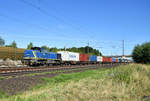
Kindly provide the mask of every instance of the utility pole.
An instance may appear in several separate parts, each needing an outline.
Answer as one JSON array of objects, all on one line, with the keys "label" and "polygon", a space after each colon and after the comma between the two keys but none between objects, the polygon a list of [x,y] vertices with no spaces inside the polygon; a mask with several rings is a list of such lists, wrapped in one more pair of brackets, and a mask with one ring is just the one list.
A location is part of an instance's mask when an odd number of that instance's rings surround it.
[{"label": "utility pole", "polygon": [[87,47],[88,45],[87,50],[87,55],[89,52],[89,42],[88,40]]},{"label": "utility pole", "polygon": [[66,44],[64,47],[64,51],[66,51]]},{"label": "utility pole", "polygon": [[124,54],[124,40],[122,40],[122,57],[126,56]]}]

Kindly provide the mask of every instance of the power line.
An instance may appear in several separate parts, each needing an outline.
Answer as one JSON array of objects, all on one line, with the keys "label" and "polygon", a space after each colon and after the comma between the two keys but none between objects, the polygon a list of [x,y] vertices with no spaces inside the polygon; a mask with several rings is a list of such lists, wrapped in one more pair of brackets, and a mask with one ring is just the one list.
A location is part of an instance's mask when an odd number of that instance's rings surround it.
[{"label": "power line", "polygon": [[[49,13],[40,7],[32,3],[25,0],[18,0],[22,2],[23,2],[23,3],[28,5],[36,9],[43,14],[49,17],[50,17],[50,16],[59,21],[64,23],[77,30],[78,31],[83,32],[83,29],[82,31],[80,26],[80,28],[78,27],[76,27],[72,24],[67,22],[63,19],[60,19],[62,18],[55,16],[57,15],[53,15]],[[86,33],[87,33],[87,32],[86,31]],[[88,31],[88,33],[89,33],[89,32]]]},{"label": "power line", "polygon": [[[15,21],[20,23],[22,23],[22,21],[12,17],[11,17],[11,20]],[[5,18],[10,18],[9,16],[6,16],[1,14],[0,16],[6,17]],[[123,56],[124,56],[124,42],[123,42]],[[89,46],[89,42],[88,42],[88,46]],[[89,52],[89,49],[88,49],[88,52]],[[32,24],[33,26],[34,24]],[[123,41],[125,41],[123,40]],[[39,26],[38,26],[39,27]],[[115,46],[116,47],[116,46]],[[110,47],[109,48],[110,48]],[[113,47],[112,47],[113,48]],[[106,50],[106,49],[105,50]]]},{"label": "power line", "polygon": [[122,40],[122,50],[123,54],[122,54],[124,58],[124,40]]},{"label": "power line", "polygon": [[88,45],[87,49],[87,53],[89,53],[89,42],[88,40],[87,47]]},{"label": "power line", "polygon": [[[32,26],[38,29],[42,29],[41,30],[49,32],[49,29],[47,28],[36,24],[30,23],[25,22],[20,19],[10,16],[8,16],[4,14],[0,14],[0,16],[6,19],[8,19],[15,22],[23,24],[28,26]],[[59,33],[60,36],[65,36],[66,37],[66,35],[64,34]],[[55,33],[57,32],[52,32]],[[68,38],[64,38],[66,39]]]},{"label": "power line", "polygon": [[35,26],[43,30],[47,30],[47,28],[37,25],[39,26],[36,25],[38,24],[34,24],[30,23],[30,25],[28,22],[28,24],[21,21],[21,20],[11,16],[3,15],[5,14],[0,14],[0,16],[11,20],[15,22],[20,23],[27,25],[34,26],[35,28]]},{"label": "power line", "polygon": [[40,5],[41,1],[39,0],[38,0],[39,8],[40,10]]}]

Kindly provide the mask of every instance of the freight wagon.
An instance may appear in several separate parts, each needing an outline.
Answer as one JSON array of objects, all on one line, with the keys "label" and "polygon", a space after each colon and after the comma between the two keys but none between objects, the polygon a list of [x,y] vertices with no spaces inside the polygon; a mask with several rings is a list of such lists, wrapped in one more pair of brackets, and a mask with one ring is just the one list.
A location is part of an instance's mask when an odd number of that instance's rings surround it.
[{"label": "freight wagon", "polygon": [[79,56],[79,63],[82,64],[89,64],[89,55],[88,54],[84,54],[80,53]]},{"label": "freight wagon", "polygon": [[102,63],[103,57],[101,56],[97,56],[97,62],[98,64]]},{"label": "freight wagon", "polygon": [[116,58],[112,58],[113,63],[115,63],[116,62]]},{"label": "freight wagon", "polygon": [[115,60],[116,64],[118,61],[117,57]]},{"label": "freight wagon", "polygon": [[97,56],[93,55],[91,55],[90,54],[89,59],[90,64],[96,64],[97,62]]},{"label": "freight wagon", "polygon": [[79,61],[79,53],[72,52],[66,51],[58,51],[57,53],[61,54],[62,65],[63,64],[67,64],[65,65],[70,64],[77,64]]},{"label": "freight wagon", "polygon": [[105,57],[104,55],[103,59],[103,63],[112,63],[113,62],[113,58],[109,57]]}]

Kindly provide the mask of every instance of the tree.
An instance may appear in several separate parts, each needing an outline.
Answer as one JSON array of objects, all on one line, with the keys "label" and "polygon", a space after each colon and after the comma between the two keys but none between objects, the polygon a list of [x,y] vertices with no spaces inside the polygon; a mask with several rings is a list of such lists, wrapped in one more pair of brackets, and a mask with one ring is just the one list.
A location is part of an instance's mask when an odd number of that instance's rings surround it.
[{"label": "tree", "polygon": [[48,51],[49,53],[49,47],[48,47],[44,45],[45,46],[40,47]]},{"label": "tree", "polygon": [[48,49],[50,50],[48,51],[53,52],[57,52],[59,50],[55,47],[53,47]]},{"label": "tree", "polygon": [[17,48],[17,43],[14,41],[13,41],[10,46],[14,48]]},{"label": "tree", "polygon": [[0,46],[4,46],[5,44],[5,40],[3,40],[0,36]]},{"label": "tree", "polygon": [[139,45],[135,46],[135,47],[132,53],[133,60],[138,63],[150,63],[150,42],[146,43],[141,44],[143,45]]},{"label": "tree", "polygon": [[33,43],[31,41],[27,47],[28,50],[29,48],[29,50],[33,47]]},{"label": "tree", "polygon": [[[84,53],[92,55],[102,56],[102,53],[98,51],[100,50],[97,50],[91,47],[87,46],[83,47],[76,48],[78,47],[67,48],[66,51],[76,52],[80,53]],[[65,50],[63,49],[57,49],[63,51]]]},{"label": "tree", "polygon": [[135,62],[140,63],[142,58],[142,47],[140,45],[136,45],[138,46],[135,46],[132,54],[132,57]]}]

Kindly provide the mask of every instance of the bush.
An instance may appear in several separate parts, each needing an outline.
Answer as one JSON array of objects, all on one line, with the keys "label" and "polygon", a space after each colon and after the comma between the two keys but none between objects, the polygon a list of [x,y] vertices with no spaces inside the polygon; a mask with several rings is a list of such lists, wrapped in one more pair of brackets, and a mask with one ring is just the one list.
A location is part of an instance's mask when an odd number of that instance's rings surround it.
[{"label": "bush", "polygon": [[5,40],[0,37],[0,46],[4,46],[5,44]]},{"label": "bush", "polygon": [[138,63],[147,63],[145,64],[150,63],[150,42],[146,42],[148,43],[143,43],[145,44],[135,46],[135,47],[132,54],[133,58],[134,61]]}]

